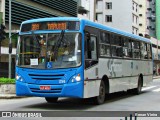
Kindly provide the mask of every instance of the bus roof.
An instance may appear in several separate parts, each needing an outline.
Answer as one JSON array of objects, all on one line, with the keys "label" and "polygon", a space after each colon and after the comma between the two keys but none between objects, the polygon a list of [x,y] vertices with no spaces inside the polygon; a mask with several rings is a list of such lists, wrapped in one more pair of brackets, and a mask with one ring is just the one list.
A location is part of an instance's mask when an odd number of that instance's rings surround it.
[{"label": "bus roof", "polygon": [[146,42],[151,43],[150,39],[145,38],[137,35],[126,32],[112,27],[106,26],[102,24],[93,22],[88,20],[85,20],[85,25],[90,26],[101,29],[102,30],[104,30],[115,33],[126,36],[132,38],[140,40]]},{"label": "bus roof", "polygon": [[54,17],[50,18],[43,18],[28,20],[21,23],[24,24],[36,22],[53,21],[84,21],[85,25],[88,26],[94,27],[100,29],[108,31],[122,35],[133,38],[144,41],[145,42],[149,42],[150,44],[150,40],[146,38],[133,34],[120,30],[117,29],[112,27],[106,26],[102,24],[93,22],[89,20],[82,19],[75,17]]}]

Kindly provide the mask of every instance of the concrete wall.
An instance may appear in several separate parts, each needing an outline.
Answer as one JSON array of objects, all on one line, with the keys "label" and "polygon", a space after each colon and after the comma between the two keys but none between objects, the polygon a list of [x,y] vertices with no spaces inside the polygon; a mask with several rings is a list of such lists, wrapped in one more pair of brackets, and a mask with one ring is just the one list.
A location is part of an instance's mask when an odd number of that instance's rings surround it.
[{"label": "concrete wall", "polygon": [[0,94],[15,94],[15,84],[0,84]]}]

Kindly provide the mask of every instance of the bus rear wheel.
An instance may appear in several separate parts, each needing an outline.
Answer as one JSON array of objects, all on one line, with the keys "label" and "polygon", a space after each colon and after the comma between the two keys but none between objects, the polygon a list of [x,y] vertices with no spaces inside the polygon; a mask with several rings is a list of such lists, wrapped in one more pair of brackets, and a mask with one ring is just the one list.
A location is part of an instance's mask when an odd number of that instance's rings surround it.
[{"label": "bus rear wheel", "polygon": [[49,97],[45,97],[45,100],[49,103],[56,103],[58,101],[58,97],[53,98]]},{"label": "bus rear wheel", "polygon": [[142,88],[143,84],[141,76],[140,78],[139,76],[137,88],[134,89],[134,94],[138,95],[142,92]]},{"label": "bus rear wheel", "polygon": [[104,103],[105,99],[105,84],[103,80],[102,79],[100,84],[99,91],[99,96],[96,96],[94,99],[95,104],[99,105]]}]

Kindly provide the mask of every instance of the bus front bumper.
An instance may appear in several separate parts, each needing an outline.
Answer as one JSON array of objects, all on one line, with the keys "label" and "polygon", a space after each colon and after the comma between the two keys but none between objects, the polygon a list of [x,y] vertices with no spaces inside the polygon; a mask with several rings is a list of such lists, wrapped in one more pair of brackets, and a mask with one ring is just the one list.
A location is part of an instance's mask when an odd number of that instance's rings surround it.
[{"label": "bus front bumper", "polygon": [[[17,81],[16,82],[16,95],[19,96],[29,96],[46,97],[72,97],[83,98],[83,82],[72,83],[60,85],[45,85],[29,84]],[[50,86],[51,89],[49,90],[40,90],[40,86]]]}]

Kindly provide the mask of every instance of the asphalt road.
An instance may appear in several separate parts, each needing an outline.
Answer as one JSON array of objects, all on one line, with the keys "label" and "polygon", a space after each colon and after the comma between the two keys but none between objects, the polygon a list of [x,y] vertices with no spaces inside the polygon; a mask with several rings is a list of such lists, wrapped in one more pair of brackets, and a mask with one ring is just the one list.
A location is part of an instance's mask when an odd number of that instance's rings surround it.
[{"label": "asphalt road", "polygon": [[[35,112],[42,111],[40,112],[45,111],[50,111],[48,113],[51,113],[51,115],[62,116],[60,117],[55,117],[53,118],[57,120],[60,119],[72,119],[77,120],[82,119],[78,117],[79,116],[86,116],[91,114],[91,116],[86,118],[88,120],[100,119],[109,120],[125,120],[125,116],[123,117],[122,118],[123,115],[117,118],[109,116],[106,115],[109,114],[117,114],[121,113],[123,114],[124,113],[120,111],[130,111],[125,113],[128,115],[128,120],[130,120],[129,116],[130,114],[129,113],[133,111],[145,111],[144,113],[148,113],[147,111],[154,113],[155,111],[154,117],[137,117],[137,120],[160,120],[160,118],[159,117],[155,117],[158,110],[159,112],[160,110],[160,79],[155,79],[153,83],[149,86],[143,89],[142,94],[138,95],[129,94],[125,92],[121,92],[112,94],[110,94],[103,105],[94,105],[90,99],[79,99],[63,98],[59,99],[58,103],[50,104],[46,102],[44,98],[33,97],[14,99],[0,99],[0,111],[16,111],[20,112],[31,111],[37,111]],[[62,111],[73,111],[73,113],[71,112],[68,114],[77,116],[77,117],[65,117]],[[111,111],[101,114],[108,117],[103,117],[97,118],[92,116],[100,115],[101,111]],[[75,115],[74,111],[81,111],[85,113],[86,114],[80,113],[79,113]],[[54,111],[61,111],[59,112],[52,112]],[[95,111],[99,111],[100,112],[95,112]],[[34,119],[38,119],[36,118],[31,118]],[[131,119],[135,120],[135,118]],[[160,116],[160,111],[159,114]]]}]

